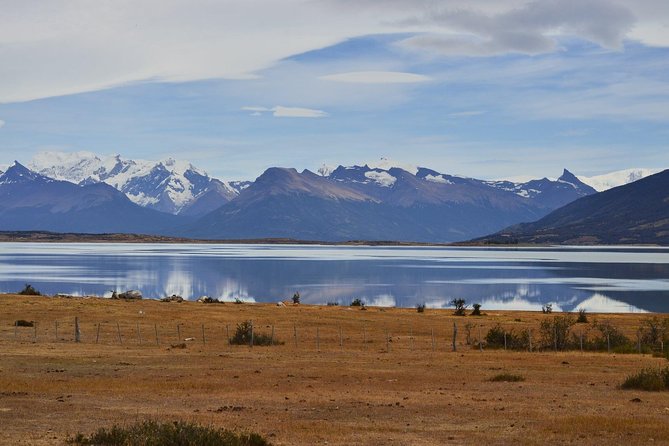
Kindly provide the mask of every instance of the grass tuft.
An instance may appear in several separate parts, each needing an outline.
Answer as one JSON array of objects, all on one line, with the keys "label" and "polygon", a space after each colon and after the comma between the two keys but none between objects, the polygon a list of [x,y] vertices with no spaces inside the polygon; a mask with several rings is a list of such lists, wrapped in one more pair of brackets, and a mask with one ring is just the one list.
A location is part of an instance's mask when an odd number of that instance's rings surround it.
[{"label": "grass tuft", "polygon": [[195,423],[179,421],[162,423],[155,421],[144,421],[128,426],[121,426],[115,425],[110,428],[100,428],[89,436],[79,433],[67,441],[71,444],[82,446],[94,445],[99,446],[156,446],[163,445],[206,446],[266,446],[271,444],[258,434],[254,433],[244,433],[238,434],[229,430],[199,425]]},{"label": "grass tuft", "polygon": [[647,368],[627,377],[624,382],[620,386],[621,389],[629,389],[649,391],[665,391],[669,390],[669,367],[665,367],[664,369],[656,368]]},{"label": "grass tuft", "polygon": [[490,378],[489,381],[494,382],[519,382],[526,381],[524,377],[520,375],[508,373],[501,373]]}]

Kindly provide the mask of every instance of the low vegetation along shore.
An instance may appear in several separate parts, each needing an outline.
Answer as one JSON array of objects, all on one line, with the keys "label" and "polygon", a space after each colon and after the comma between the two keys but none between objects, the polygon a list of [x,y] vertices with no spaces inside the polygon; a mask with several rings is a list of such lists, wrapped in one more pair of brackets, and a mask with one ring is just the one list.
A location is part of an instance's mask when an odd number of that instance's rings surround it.
[{"label": "low vegetation along shore", "polygon": [[624,443],[640,444],[669,442],[668,372],[665,351],[667,319],[664,315],[630,314],[583,314],[586,320],[577,323],[579,315],[482,310],[482,316],[456,316],[452,310],[297,305],[172,302],[0,295],[0,444],[81,444],[109,433],[113,425],[126,428],[112,432],[127,435],[145,428],[170,436],[177,426],[198,435],[225,435],[278,445],[347,444],[544,444],[564,441],[581,444]]}]

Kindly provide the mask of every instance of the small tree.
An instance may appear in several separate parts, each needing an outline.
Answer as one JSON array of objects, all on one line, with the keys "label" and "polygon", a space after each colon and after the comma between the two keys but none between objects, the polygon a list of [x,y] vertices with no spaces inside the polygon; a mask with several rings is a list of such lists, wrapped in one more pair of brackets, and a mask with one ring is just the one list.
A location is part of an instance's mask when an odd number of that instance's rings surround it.
[{"label": "small tree", "polygon": [[418,313],[423,313],[425,311],[426,305],[425,303],[421,303],[416,305],[416,309]]},{"label": "small tree", "polygon": [[359,298],[355,298],[351,303],[350,306],[352,306],[361,307],[365,305],[363,301]]},{"label": "small tree", "polygon": [[545,348],[555,348],[559,350],[565,350],[568,346],[570,329],[575,322],[573,316],[566,314],[562,316],[556,316],[551,320],[545,320],[541,322],[540,329],[541,337]]},{"label": "small tree", "polygon": [[480,312],[481,304],[476,303],[474,304],[473,305],[473,310],[471,313],[472,316],[481,316],[481,310]]},{"label": "small tree", "polygon": [[454,299],[449,303],[455,307],[454,315],[461,316],[465,316],[465,312],[467,307],[466,302],[464,299],[458,298],[459,299]]},{"label": "small tree", "polygon": [[300,304],[300,296],[299,292],[296,291],[293,296],[292,298],[293,304]]},{"label": "small tree", "polygon": [[543,306],[542,307],[542,311],[544,314],[548,314],[552,313],[552,304],[549,303]]},{"label": "small tree", "polygon": [[586,314],[586,310],[583,308],[582,308],[578,310],[578,316],[576,322],[577,323],[588,323],[587,315]]},{"label": "small tree", "polygon": [[41,293],[35,289],[32,285],[28,284],[25,284],[25,286],[22,290],[17,293],[21,295],[41,296]]}]

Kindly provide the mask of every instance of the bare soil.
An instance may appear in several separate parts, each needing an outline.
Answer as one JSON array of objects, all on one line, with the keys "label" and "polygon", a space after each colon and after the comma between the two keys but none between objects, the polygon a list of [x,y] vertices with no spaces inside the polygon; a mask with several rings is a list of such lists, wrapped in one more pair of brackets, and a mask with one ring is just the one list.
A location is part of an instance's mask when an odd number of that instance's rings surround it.
[{"label": "bare soil", "polygon": [[[472,348],[466,344],[464,325],[470,321],[473,341],[498,322],[507,328],[537,330],[541,319],[555,316],[528,312],[486,312],[480,317],[457,317],[447,310],[392,309],[254,304],[211,304],[32,297],[1,295],[0,308],[0,444],[58,445],[77,432],[90,433],[99,427],[145,419],[194,421],[232,429],[258,432],[277,445],[304,445],[563,444],[669,444],[669,394],[619,390],[617,386],[629,375],[644,367],[668,365],[666,360],[649,355],[582,352],[523,352]],[[273,334],[279,346],[228,346],[227,336],[243,320],[253,320],[255,333]],[[645,315],[589,315],[589,320],[607,320],[633,338]],[[525,382],[491,382],[489,378],[502,373],[521,375]],[[18,318],[37,322],[36,327],[13,327]],[[74,342],[74,317],[80,322],[81,342]],[[453,322],[458,323],[457,351],[452,351]],[[578,324],[573,330],[585,330],[592,324]]]}]

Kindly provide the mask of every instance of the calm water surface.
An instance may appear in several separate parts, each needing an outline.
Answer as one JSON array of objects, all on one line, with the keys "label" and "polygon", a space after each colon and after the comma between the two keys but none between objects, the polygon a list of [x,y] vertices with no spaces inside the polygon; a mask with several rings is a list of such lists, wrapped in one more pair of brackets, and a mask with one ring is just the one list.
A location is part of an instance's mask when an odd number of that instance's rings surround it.
[{"label": "calm water surface", "polygon": [[355,297],[371,305],[412,307],[419,303],[426,303],[428,307],[446,307],[452,298],[464,298],[469,303],[481,303],[484,309],[540,309],[543,304],[552,303],[555,310],[570,310],[585,308],[590,311],[644,311],[669,312],[669,248],[597,247],[515,248],[356,247],[251,245],[155,244],[70,244],[0,243],[0,292],[15,292],[28,282],[46,294],[110,295],[112,290],[140,289],[147,298],[176,294],[192,300],[204,294],[226,300],[242,299],[246,301],[273,302],[290,298],[298,290],[304,303],[338,302],[346,306]]}]

